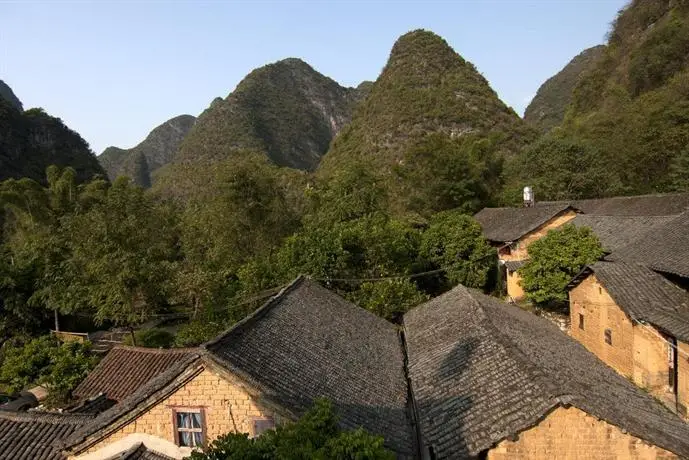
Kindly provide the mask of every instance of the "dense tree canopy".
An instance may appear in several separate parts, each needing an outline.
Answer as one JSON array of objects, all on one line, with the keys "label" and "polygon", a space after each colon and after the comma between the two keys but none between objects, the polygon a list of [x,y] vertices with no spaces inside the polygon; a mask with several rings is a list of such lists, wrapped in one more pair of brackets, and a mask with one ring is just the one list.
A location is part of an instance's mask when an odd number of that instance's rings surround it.
[{"label": "dense tree canopy", "polygon": [[549,231],[545,237],[535,241],[528,246],[528,260],[519,270],[522,286],[528,299],[536,303],[561,302],[567,299],[565,287],[585,266],[598,260],[603,254],[603,250],[597,236],[587,227],[578,228],[571,224],[567,224],[561,228]]}]

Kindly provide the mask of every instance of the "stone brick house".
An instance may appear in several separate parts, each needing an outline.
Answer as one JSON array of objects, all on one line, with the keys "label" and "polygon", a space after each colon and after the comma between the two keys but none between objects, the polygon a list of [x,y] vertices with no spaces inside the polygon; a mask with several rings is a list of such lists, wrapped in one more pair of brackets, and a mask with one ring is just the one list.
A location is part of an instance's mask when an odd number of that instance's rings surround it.
[{"label": "stone brick house", "polygon": [[[129,347],[115,348],[79,387],[78,393],[87,399],[105,395],[114,405],[96,416],[80,414],[61,415],[58,422],[73,424],[39,445],[51,455],[36,459],[136,459],[165,460],[182,458],[194,448],[230,431],[256,435],[275,425],[300,417],[318,397],[330,398],[345,428],[361,427],[382,437],[399,458],[438,459],[483,458],[612,458],[647,459],[689,457],[689,426],[546,320],[461,286],[406,313],[402,329],[352,304],[309,279],[299,278],[250,316],[199,349],[175,350],[146,350]],[[37,414],[18,414],[28,419],[4,425],[0,414],[0,460],[4,451],[32,452],[34,440],[27,436],[16,442],[17,422],[28,431],[39,429]]]},{"label": "stone brick house", "polygon": [[689,426],[628,380],[619,375],[548,321],[476,291],[460,286],[408,312],[403,319],[408,357],[408,371],[417,419],[422,454],[425,459],[485,458],[490,459],[610,459],[652,459],[685,457],[689,456]]},{"label": "stone brick house", "polygon": [[567,204],[543,205],[539,204],[533,207],[513,208],[485,208],[474,216],[483,229],[484,236],[497,249],[501,279],[504,280],[506,293],[512,300],[520,300],[525,296],[520,284],[520,278],[518,270],[528,257],[527,249],[530,244],[546,235],[548,231],[559,227],[575,218],[578,211]]},{"label": "stone brick house", "polygon": [[[287,420],[297,420],[319,396],[331,400],[345,428],[363,427],[384,437],[388,446],[402,458],[413,457],[413,438],[407,403],[407,387],[404,372],[404,357],[398,332],[394,325],[350,303],[314,282],[300,278],[262,307],[215,340],[196,350],[154,350],[149,352],[125,347],[116,348],[76,390],[80,395],[91,397],[102,390],[117,403],[72,434],[63,444],[64,454],[71,459],[103,459],[143,446],[159,455],[179,459],[189,454],[193,449],[229,432],[244,432],[254,436]],[[133,358],[128,365],[126,356]]]},{"label": "stone brick house", "polygon": [[689,294],[642,264],[620,262],[598,262],[586,268],[569,284],[571,335],[599,358],[618,372],[631,379],[639,386],[646,389],[685,416],[689,399],[689,354],[683,349],[689,350]]}]

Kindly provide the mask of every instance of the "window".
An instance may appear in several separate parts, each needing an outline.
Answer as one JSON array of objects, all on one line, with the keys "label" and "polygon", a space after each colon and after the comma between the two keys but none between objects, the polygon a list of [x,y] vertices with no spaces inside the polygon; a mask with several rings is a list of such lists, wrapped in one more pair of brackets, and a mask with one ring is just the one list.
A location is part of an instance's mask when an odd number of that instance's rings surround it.
[{"label": "window", "polygon": [[584,315],[580,313],[579,314],[579,329],[584,330]]},{"label": "window", "polygon": [[202,446],[204,442],[204,426],[203,413],[202,409],[191,409],[183,408],[183,409],[173,409],[173,417],[176,443],[180,446],[185,447],[193,447]]},{"label": "window", "polygon": [[610,345],[612,345],[612,333],[611,329],[605,329],[605,342]]},{"label": "window", "polygon": [[275,424],[273,418],[257,418],[253,420],[253,433],[254,437],[259,436],[266,431],[271,430],[275,428]]}]

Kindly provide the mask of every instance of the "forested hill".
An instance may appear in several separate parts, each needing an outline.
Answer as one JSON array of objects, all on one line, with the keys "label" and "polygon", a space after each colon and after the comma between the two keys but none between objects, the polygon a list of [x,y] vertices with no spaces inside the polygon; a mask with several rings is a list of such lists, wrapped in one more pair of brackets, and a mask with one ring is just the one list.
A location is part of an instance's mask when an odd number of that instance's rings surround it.
[{"label": "forested hill", "polygon": [[21,112],[10,102],[0,97],[0,180],[27,177],[44,182],[46,168],[51,165],[70,166],[75,169],[79,182],[90,179],[97,174],[105,174],[88,145],[79,134],[71,130],[58,118],[50,116],[41,109],[32,109]]},{"label": "forested hill", "polygon": [[562,123],[566,109],[571,101],[574,88],[582,74],[593,67],[596,61],[603,53],[605,49],[605,45],[599,45],[585,50],[575,57],[559,72],[541,85],[533,99],[525,110],[524,119],[538,128],[545,132]]},{"label": "forested hill", "polygon": [[17,97],[9,86],[4,82],[0,79],[0,98],[4,99],[7,101],[19,111],[23,111],[23,106],[21,102]]},{"label": "forested hill", "polygon": [[131,149],[121,149],[117,147],[109,147],[97,158],[112,181],[121,174],[129,177],[140,186],[147,187],[151,186],[151,174],[159,168],[170,162],[177,151],[183,139],[194,125],[196,118],[190,115],[180,115],[169,120],[155,128],[141,143]]},{"label": "forested hill", "polygon": [[573,92],[562,126],[525,152],[511,175],[520,179],[515,188],[528,182],[539,189],[541,199],[579,198],[689,190],[689,0],[633,0],[618,16],[612,26],[606,48],[591,70],[582,75]]},{"label": "forested hill", "polygon": [[335,135],[350,119],[353,107],[366,89],[366,84],[360,89],[344,88],[333,80],[319,73],[306,63],[298,59],[290,58],[254,70],[240,82],[234,91],[225,99],[216,99],[207,110],[200,115],[196,124],[183,142],[174,162],[216,161],[231,158],[234,153],[246,149],[263,152],[276,164],[304,170],[314,170]]},{"label": "forested hill", "polygon": [[326,181],[355,163],[365,163],[376,174],[393,199],[393,206],[400,212],[411,211],[426,214],[459,206],[469,211],[487,202],[489,195],[499,189],[499,170],[502,157],[515,155],[521,147],[536,137],[536,133],[510,108],[505,105],[474,66],[459,55],[440,37],[431,32],[418,30],[403,35],[393,46],[388,62],[365,100],[357,106],[352,122],[337,136],[317,172],[319,179]]}]

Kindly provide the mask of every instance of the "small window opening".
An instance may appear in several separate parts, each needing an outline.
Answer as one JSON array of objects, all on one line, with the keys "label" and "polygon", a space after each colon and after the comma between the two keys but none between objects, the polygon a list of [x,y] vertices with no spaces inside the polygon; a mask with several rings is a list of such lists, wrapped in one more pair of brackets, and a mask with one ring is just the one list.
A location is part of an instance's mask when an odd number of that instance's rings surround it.
[{"label": "small window opening", "polygon": [[174,411],[175,433],[177,445],[184,447],[193,447],[202,446],[204,438],[202,414],[201,410],[184,409],[179,411]]},{"label": "small window opening", "polygon": [[612,345],[612,333],[611,329],[605,329],[605,342],[610,345]]},{"label": "small window opening", "polygon": [[254,437],[258,437],[265,432],[271,430],[275,428],[275,424],[273,418],[258,418],[254,419],[253,426]]},{"label": "small window opening", "polygon": [[583,330],[585,329],[584,324],[584,315],[580,313],[579,314],[579,329]]}]

